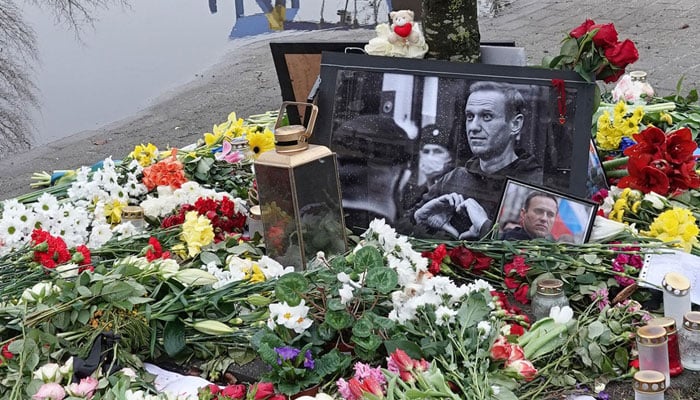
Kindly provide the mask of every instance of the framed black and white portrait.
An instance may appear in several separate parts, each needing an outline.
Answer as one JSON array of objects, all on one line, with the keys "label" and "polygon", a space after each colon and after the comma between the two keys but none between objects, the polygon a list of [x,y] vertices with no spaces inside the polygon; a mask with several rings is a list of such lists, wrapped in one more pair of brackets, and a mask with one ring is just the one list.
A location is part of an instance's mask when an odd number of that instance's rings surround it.
[{"label": "framed black and white portrait", "polygon": [[361,230],[374,218],[383,218],[400,232],[419,237],[437,237],[477,239],[487,232],[495,220],[505,179],[510,177],[534,184],[547,186],[571,195],[585,196],[594,87],[574,73],[534,68],[383,57],[323,52],[321,64],[321,83],[318,97],[319,117],[311,142],[328,146],[338,154],[340,179],[347,224],[352,229]]},{"label": "framed black and white portrait", "polygon": [[585,243],[588,239],[598,207],[596,203],[539,186],[531,185],[517,180],[507,179],[497,216],[498,238],[504,240],[522,240],[545,239],[564,243],[581,244]]}]

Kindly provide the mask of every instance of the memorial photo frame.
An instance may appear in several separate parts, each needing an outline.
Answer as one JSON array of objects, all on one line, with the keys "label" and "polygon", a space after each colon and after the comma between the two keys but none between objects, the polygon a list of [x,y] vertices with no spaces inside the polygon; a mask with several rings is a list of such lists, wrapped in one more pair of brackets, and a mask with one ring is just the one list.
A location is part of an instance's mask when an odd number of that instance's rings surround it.
[{"label": "memorial photo frame", "polygon": [[565,194],[561,192],[530,184],[514,179],[508,179],[505,184],[496,222],[498,238],[504,240],[521,240],[544,239],[565,243],[582,244],[588,240],[597,211],[598,205],[592,201]]},{"label": "memorial photo frame", "polygon": [[[423,232],[415,212],[439,194],[429,190],[438,181],[417,182],[420,175],[420,156],[425,140],[441,142],[451,155],[443,165],[442,174],[462,168],[475,158],[467,139],[465,109],[470,90],[477,82],[492,82],[513,87],[521,94],[526,105],[516,143],[519,154],[526,154],[540,166],[529,176],[528,169],[504,170],[478,182],[469,182],[460,189],[463,199],[476,198],[492,222],[495,218],[506,176],[515,173],[512,177],[555,189],[574,196],[586,196],[586,189],[594,84],[586,81],[574,72],[512,66],[458,63],[434,60],[411,59],[324,52],[321,63],[321,82],[318,95],[319,117],[310,142],[327,146],[337,153],[344,206],[349,227],[359,231],[374,218],[383,218],[400,232],[420,237],[440,236],[474,238],[474,225],[469,216],[463,215],[447,221],[458,231],[441,229],[434,220]],[[464,236],[471,228],[471,237]]]}]

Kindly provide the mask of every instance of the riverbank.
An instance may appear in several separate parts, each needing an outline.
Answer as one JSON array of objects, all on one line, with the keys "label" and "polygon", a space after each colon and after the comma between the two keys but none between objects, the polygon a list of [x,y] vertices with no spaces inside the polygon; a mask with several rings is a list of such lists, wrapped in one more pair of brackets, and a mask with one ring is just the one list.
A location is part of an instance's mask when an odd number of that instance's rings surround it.
[{"label": "riverbank", "polygon": [[281,93],[269,46],[270,41],[318,41],[369,40],[375,33],[369,29],[354,29],[307,32],[284,32],[277,34],[268,34],[245,39],[239,39],[233,49],[217,64],[197,75],[191,82],[165,94],[154,100],[153,104],[135,115],[94,130],[84,131],[60,140],[18,154],[10,155],[0,161],[0,199],[12,198],[29,192],[30,179],[33,172],[75,168],[84,165],[90,165],[109,156],[118,159],[132,151],[136,144],[152,142],[162,149],[169,147],[181,147],[194,142],[205,132],[210,132],[214,124],[225,121],[229,113],[234,111],[241,117],[279,108],[281,101]]}]

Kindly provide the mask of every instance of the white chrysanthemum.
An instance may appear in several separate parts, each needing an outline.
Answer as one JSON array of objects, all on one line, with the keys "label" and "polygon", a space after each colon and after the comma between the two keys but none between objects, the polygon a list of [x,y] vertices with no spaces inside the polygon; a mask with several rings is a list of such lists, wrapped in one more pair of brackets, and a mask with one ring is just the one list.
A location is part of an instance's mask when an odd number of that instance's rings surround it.
[{"label": "white chrysanthemum", "polygon": [[457,311],[447,307],[443,306],[438,306],[435,311],[436,320],[436,324],[439,326],[450,324],[455,322],[455,316],[457,315]]},{"label": "white chrysanthemum", "polygon": [[26,224],[15,217],[5,218],[0,219],[0,241],[4,242],[6,246],[13,247],[23,242],[23,238],[26,236],[24,232]]},{"label": "white chrysanthemum", "polygon": [[59,208],[59,203],[56,197],[47,193],[43,193],[37,200],[33,208],[34,212],[45,215],[55,216]]},{"label": "white chrysanthemum", "polygon": [[397,272],[398,276],[398,282],[400,286],[405,286],[417,282],[417,274],[412,265],[408,260],[404,259],[400,259],[392,255],[388,255],[387,258],[389,266]]},{"label": "white chrysanthemum", "polygon": [[482,340],[486,339],[490,335],[492,327],[489,321],[480,321],[477,325],[477,331],[479,332],[479,336]]},{"label": "white chrysanthemum", "polygon": [[110,225],[103,221],[99,221],[95,220],[92,229],[87,245],[90,249],[96,249],[103,246],[113,235],[113,234],[110,228]]},{"label": "white chrysanthemum", "polygon": [[14,199],[10,199],[3,201],[2,211],[3,209],[3,215],[8,212],[20,211],[26,210],[26,206],[18,201],[16,198],[12,198]]},{"label": "white chrysanthemum", "polygon": [[139,229],[134,226],[131,221],[123,222],[115,226],[112,230],[113,234],[115,234],[121,239],[127,238],[141,233]]},{"label": "white chrysanthemum", "polygon": [[467,294],[470,294],[476,292],[486,291],[490,292],[494,290],[492,286],[487,282],[486,281],[481,279],[477,279],[476,281],[467,285]]}]

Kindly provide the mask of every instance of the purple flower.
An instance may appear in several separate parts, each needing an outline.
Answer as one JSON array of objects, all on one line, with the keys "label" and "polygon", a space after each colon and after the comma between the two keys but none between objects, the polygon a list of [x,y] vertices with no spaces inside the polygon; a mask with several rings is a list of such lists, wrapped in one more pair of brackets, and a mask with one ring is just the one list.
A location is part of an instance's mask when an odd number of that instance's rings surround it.
[{"label": "purple flower", "polygon": [[307,349],[305,353],[305,356],[303,366],[308,369],[312,369],[315,367],[315,363],[312,357],[312,355],[311,351]]},{"label": "purple flower", "polygon": [[609,400],[610,397],[609,396],[606,392],[602,391],[599,393],[598,394],[598,399],[601,400]]},{"label": "purple flower", "polygon": [[278,364],[281,365],[283,361],[288,360],[292,360],[296,358],[300,354],[300,350],[296,348],[287,346],[279,347],[273,348],[278,355]]}]

